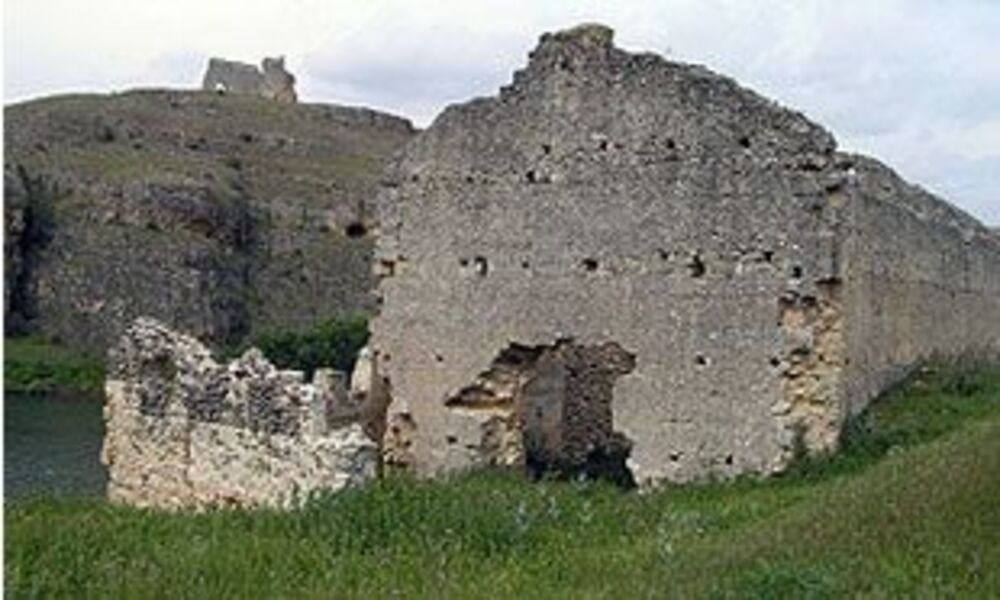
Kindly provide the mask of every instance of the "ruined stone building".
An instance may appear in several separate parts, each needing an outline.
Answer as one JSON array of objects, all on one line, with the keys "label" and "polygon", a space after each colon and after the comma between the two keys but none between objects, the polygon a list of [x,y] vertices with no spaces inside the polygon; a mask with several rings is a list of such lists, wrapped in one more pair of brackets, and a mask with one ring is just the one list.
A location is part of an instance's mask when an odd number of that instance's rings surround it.
[{"label": "ruined stone building", "polygon": [[213,57],[209,61],[208,67],[203,79],[202,88],[211,91],[221,91],[238,94],[254,95],[286,103],[296,103],[295,77],[285,69],[283,57],[271,58],[264,58],[260,69],[253,65],[236,61],[231,61]]},{"label": "ruined stone building", "polygon": [[802,116],[701,67],[618,50],[607,27],[587,26],[542,37],[527,64],[497,96],[450,106],[408,146],[383,192],[376,258],[381,310],[373,325],[373,345],[394,391],[384,445],[385,459],[428,474],[490,464],[512,464],[574,472],[598,471],[643,483],[781,470],[800,446],[815,451],[834,448],[843,421],[924,359],[996,351],[1000,346],[1000,240],[972,217],[905,181],[874,159],[840,152],[831,133]]},{"label": "ruined stone building", "polygon": [[384,418],[384,394],[370,378],[371,366],[364,356],[349,391],[344,380],[330,370],[318,370],[311,382],[305,382],[302,372],[277,370],[254,348],[229,363],[218,363],[206,346],[151,319],[140,318],[130,326],[113,350],[106,388],[105,420],[108,425],[101,456],[109,471],[108,495],[111,500],[141,506],[172,508],[239,505],[285,507],[300,503],[316,491],[330,492],[360,485],[376,476],[379,462],[377,438]]},{"label": "ruined stone building", "polygon": [[277,370],[253,352],[222,365],[198,342],[143,319],[134,324],[114,349],[109,377],[105,452],[112,498],[139,504],[181,506],[231,503],[285,505],[314,491],[342,489],[376,476],[378,461],[426,475],[491,465],[609,478],[628,485],[780,471],[799,450],[833,450],[844,421],[925,359],[1000,355],[1000,237],[958,209],[906,182],[876,160],[838,151],[832,135],[806,118],[701,67],[670,62],[651,54],[630,54],[612,46],[612,31],[599,25],[543,36],[524,67],[498,95],[448,107],[426,131],[412,138],[381,180],[375,256],[379,313],[348,393],[331,372],[306,383],[301,373]]}]

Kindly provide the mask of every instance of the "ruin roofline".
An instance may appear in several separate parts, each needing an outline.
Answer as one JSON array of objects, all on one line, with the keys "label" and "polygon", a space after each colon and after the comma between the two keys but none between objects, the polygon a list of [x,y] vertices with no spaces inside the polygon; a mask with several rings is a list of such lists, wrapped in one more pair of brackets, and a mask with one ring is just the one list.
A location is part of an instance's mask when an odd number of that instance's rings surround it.
[{"label": "ruin roofline", "polygon": [[733,78],[716,72],[701,64],[673,60],[651,51],[630,52],[614,45],[614,29],[598,23],[585,23],[567,29],[541,34],[537,44],[527,55],[528,61],[525,66],[514,71],[511,83],[501,87],[498,94],[478,97],[450,104],[435,118],[434,123],[445,118],[447,113],[475,107],[481,104],[512,100],[529,82],[549,76],[559,59],[572,57],[605,59],[590,61],[583,60],[579,63],[584,69],[609,65],[619,72],[629,68],[648,69],[669,69],[678,76],[677,85],[686,82],[707,86],[715,86],[729,97],[749,104],[762,111],[775,112],[802,120],[797,125],[804,130],[811,130],[827,137],[823,142],[830,144],[830,151],[836,150],[836,139],[823,126],[807,118],[803,113],[762,95],[750,88],[743,86]]},{"label": "ruin roofline", "polygon": [[[531,83],[549,76],[556,59],[575,56],[610,59],[621,70],[631,68],[668,70],[677,76],[671,81],[678,86],[687,84],[716,88],[732,102],[737,102],[754,113],[766,117],[787,119],[793,127],[820,137],[823,141],[819,150],[832,161],[885,171],[908,191],[908,202],[901,202],[894,196],[888,199],[919,218],[935,220],[961,231],[963,236],[985,239],[995,238],[995,233],[981,221],[963,209],[919,185],[906,180],[892,167],[873,156],[853,151],[840,150],[835,136],[824,127],[801,112],[742,85],[733,78],[716,72],[701,64],[673,60],[653,52],[629,52],[614,45],[614,29],[601,23],[582,23],[562,30],[541,34],[535,48],[528,52],[528,64],[515,71],[510,83],[500,88],[497,94],[449,104],[433,120],[431,128],[439,122],[446,128],[451,121],[461,121],[489,106],[514,100]],[[584,60],[580,63],[584,69],[606,64],[604,60],[590,61]]]}]

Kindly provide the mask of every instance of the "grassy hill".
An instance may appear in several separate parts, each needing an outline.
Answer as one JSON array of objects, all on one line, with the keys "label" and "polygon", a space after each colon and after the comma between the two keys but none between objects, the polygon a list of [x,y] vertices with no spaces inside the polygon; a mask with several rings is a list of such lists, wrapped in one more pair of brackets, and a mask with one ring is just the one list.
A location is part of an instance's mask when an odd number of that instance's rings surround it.
[{"label": "grassy hill", "polygon": [[195,91],[143,90],[109,95],[71,95],[46,98],[5,107],[5,177],[7,324],[91,351],[102,351],[136,315],[153,316],[212,342],[235,343],[251,332],[306,328],[321,319],[371,308],[372,204],[383,164],[416,133],[407,120],[367,109],[315,104],[282,104],[260,98]]},{"label": "grassy hill", "polygon": [[583,482],[530,484],[509,473],[479,473],[449,481],[417,482],[391,478],[354,492],[318,499],[304,509],[285,514],[262,511],[221,511],[202,514],[163,514],[111,506],[101,502],[37,500],[6,505],[5,580],[8,596],[140,597],[676,597],[681,598],[1000,597],[1000,369],[970,373],[926,372],[878,402],[848,427],[842,453],[801,463],[785,476],[763,481],[748,479],[630,494],[608,486]]}]

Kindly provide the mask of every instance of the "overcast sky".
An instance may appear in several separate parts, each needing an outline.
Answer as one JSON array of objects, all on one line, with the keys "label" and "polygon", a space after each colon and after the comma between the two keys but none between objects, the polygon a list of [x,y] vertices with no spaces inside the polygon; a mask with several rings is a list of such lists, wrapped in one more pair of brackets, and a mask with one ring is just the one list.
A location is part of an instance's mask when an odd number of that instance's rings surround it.
[{"label": "overcast sky", "polygon": [[402,114],[423,127],[448,103],[495,93],[524,62],[540,33],[590,20],[614,26],[618,45],[633,50],[652,50],[674,59],[704,64],[809,115],[834,131],[842,148],[876,155],[910,179],[942,195],[988,223],[1000,226],[1000,0],[705,0],[619,1],[508,0],[493,2],[339,0],[4,0],[4,103],[61,92],[121,90],[132,87],[196,87],[208,56],[214,55],[256,63],[265,55],[283,54],[296,77],[301,100],[366,105]]}]

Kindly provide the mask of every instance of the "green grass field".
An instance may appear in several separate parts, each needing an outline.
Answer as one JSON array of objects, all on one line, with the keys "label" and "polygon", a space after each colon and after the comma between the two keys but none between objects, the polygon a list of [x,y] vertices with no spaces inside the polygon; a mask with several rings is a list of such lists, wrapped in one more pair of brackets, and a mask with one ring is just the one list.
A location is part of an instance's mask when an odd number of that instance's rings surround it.
[{"label": "green grass field", "polygon": [[8,597],[284,598],[289,597],[535,597],[822,598],[861,597],[1000,598],[1000,368],[961,374],[926,373],[888,395],[849,426],[842,453],[801,463],[787,475],[763,481],[749,479],[664,489],[650,494],[626,493],[604,484],[553,482],[530,484],[509,473],[480,473],[438,483],[387,479],[361,490],[319,500],[293,513],[222,511],[197,514],[166,514],[122,508],[95,501],[35,500],[5,505],[5,584]]},{"label": "green grass field", "polygon": [[96,392],[103,389],[104,373],[103,361],[98,357],[88,355],[31,337],[22,338],[4,338],[3,385],[5,391],[20,393],[51,392]]}]

